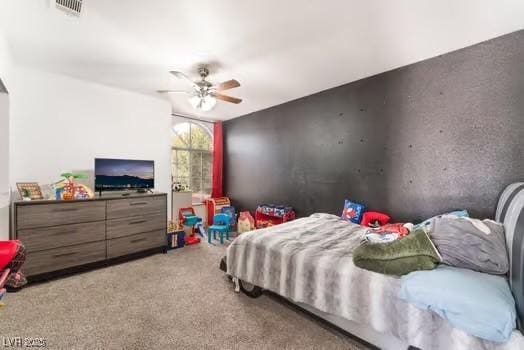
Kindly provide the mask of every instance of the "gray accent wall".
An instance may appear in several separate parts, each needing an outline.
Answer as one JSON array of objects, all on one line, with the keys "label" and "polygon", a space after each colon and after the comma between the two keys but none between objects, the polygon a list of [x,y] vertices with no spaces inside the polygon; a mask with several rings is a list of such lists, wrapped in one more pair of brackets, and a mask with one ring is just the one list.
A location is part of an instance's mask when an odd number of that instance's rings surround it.
[{"label": "gray accent wall", "polygon": [[499,194],[508,184],[524,180],[524,30],[443,55],[224,122],[224,165],[225,191],[239,209],[254,210],[260,203],[280,203],[292,205],[300,216],[321,212],[340,214],[345,198],[365,204],[368,209],[386,212],[399,221],[418,220],[453,209],[466,208],[476,217],[493,217]]}]

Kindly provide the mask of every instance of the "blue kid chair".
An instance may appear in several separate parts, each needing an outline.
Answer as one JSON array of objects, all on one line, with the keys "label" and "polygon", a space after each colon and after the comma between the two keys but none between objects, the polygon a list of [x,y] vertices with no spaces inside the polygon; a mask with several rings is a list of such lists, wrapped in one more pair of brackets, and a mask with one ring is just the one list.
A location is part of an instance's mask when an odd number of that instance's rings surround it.
[{"label": "blue kid chair", "polygon": [[222,207],[221,209],[221,213],[228,215],[230,218],[230,229],[231,231],[235,231],[236,221],[236,216],[237,218],[236,212],[236,208],[233,206],[228,206],[226,207]]},{"label": "blue kid chair", "polygon": [[213,221],[213,225],[208,228],[208,243],[211,243],[211,238],[216,239],[216,233],[220,234],[220,243],[223,244],[224,242],[224,235],[228,241],[229,240],[230,222],[230,216],[223,214],[218,214],[214,216]]}]

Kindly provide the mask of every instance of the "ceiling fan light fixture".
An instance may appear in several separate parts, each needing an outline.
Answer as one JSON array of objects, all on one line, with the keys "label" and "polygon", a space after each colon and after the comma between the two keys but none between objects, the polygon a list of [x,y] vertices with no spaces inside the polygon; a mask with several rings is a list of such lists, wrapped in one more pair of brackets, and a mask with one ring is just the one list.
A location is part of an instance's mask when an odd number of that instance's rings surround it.
[{"label": "ceiling fan light fixture", "polygon": [[203,97],[197,96],[193,96],[189,98],[189,101],[193,108],[198,110],[205,111],[210,111],[215,107],[216,103],[216,98],[210,95],[208,95]]},{"label": "ceiling fan light fixture", "polygon": [[174,90],[157,90],[158,93],[173,94],[186,94],[188,97],[188,101],[194,109],[207,112],[212,110],[215,106],[218,100],[229,103],[238,104],[242,102],[242,99],[222,94],[222,91],[232,89],[240,86],[240,83],[235,79],[231,79],[218,84],[213,84],[206,80],[209,73],[208,69],[205,67],[199,67],[199,73],[202,79],[199,81],[193,81],[185,74],[179,71],[171,71],[169,72],[177,78],[183,80],[192,85],[192,91]]}]

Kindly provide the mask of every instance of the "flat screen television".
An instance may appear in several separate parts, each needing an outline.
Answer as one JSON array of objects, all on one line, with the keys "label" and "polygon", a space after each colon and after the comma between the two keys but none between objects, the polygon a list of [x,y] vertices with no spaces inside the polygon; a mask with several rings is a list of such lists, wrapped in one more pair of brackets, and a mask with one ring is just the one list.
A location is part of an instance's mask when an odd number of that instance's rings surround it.
[{"label": "flat screen television", "polygon": [[112,191],[135,190],[142,191],[154,188],[154,161],[150,160],[106,159],[108,158],[96,158],[94,171],[95,173],[95,191]]}]

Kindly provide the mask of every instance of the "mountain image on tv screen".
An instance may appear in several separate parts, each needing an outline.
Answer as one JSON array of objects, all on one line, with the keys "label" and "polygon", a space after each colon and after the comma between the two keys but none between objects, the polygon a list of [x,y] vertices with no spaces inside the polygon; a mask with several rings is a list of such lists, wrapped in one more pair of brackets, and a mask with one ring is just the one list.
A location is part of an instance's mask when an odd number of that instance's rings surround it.
[{"label": "mountain image on tv screen", "polygon": [[104,190],[149,189],[154,188],[154,161],[140,160],[108,159],[100,159],[95,159],[95,188],[99,191]]}]

